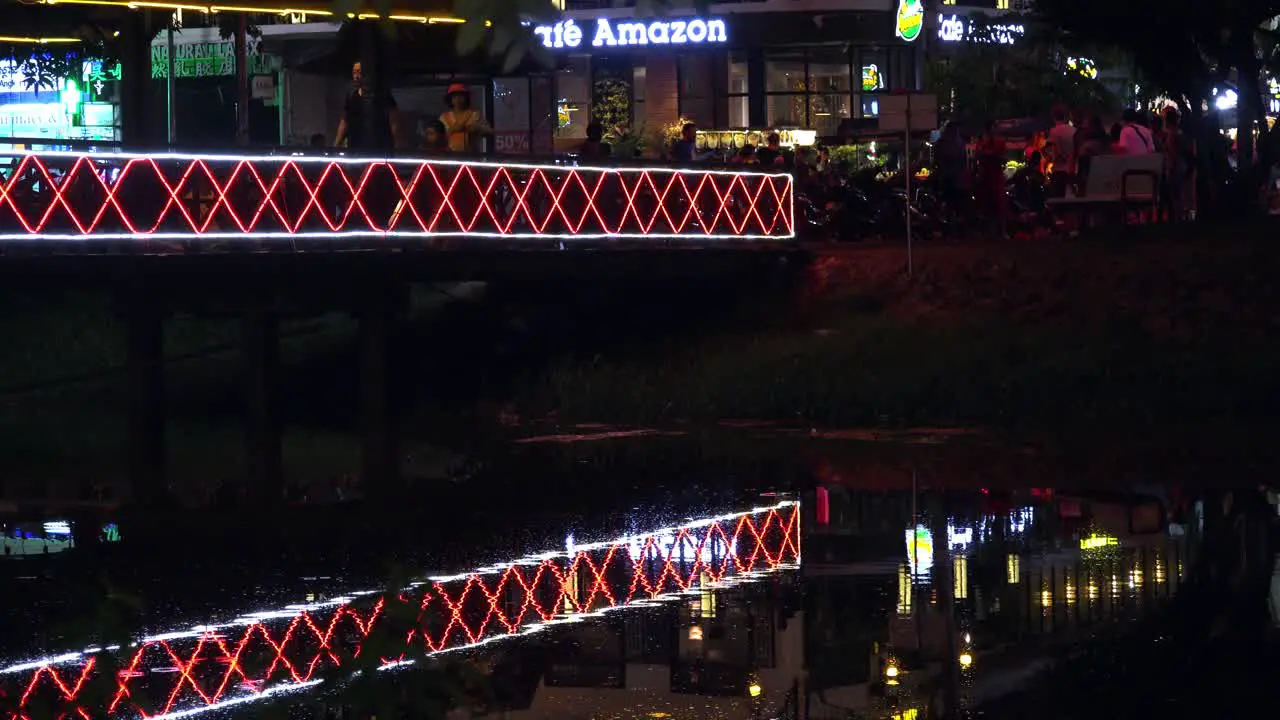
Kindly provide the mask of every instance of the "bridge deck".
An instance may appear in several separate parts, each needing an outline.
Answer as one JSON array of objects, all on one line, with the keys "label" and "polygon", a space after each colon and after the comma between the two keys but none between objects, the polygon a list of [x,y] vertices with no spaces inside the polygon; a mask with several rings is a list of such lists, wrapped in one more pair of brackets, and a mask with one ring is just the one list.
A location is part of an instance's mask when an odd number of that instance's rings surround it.
[{"label": "bridge deck", "polygon": [[171,255],[280,252],[293,253],[345,250],[611,249],[777,245],[794,239],[792,178],[785,174],[669,167],[611,167],[417,158],[381,158],[294,154],[221,154],[0,150],[0,249],[5,257],[50,254]]}]

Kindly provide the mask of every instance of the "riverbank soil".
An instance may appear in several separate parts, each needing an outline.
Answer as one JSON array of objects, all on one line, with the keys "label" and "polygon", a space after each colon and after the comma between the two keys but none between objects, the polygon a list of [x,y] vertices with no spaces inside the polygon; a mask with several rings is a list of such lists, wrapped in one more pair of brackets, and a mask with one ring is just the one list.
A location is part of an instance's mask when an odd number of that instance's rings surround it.
[{"label": "riverbank soil", "polygon": [[760,419],[830,426],[978,426],[1029,429],[1082,428],[1149,429],[1172,425],[1250,424],[1274,419],[1275,374],[1271,363],[1279,350],[1276,269],[1280,264],[1279,224],[1270,222],[1239,227],[1146,227],[1069,242],[978,245],[923,245],[915,249],[913,274],[907,276],[904,247],[851,247],[814,252],[798,293],[750,326],[690,341],[656,344],[641,354],[569,358],[537,381],[519,400],[529,415],[549,415],[565,422],[588,421],[651,425],[686,420]]}]

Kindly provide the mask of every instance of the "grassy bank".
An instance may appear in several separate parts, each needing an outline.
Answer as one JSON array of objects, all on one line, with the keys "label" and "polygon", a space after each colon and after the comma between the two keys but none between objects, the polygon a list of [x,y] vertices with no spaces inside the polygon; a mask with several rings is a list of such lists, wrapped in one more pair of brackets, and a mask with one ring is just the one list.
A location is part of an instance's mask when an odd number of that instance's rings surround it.
[{"label": "grassy bank", "polygon": [[815,256],[801,294],[750,326],[699,339],[665,343],[638,354],[568,358],[536,379],[518,402],[531,416],[551,415],[564,422],[587,421],[638,424],[754,418],[832,425],[978,425],[1011,427],[1129,427],[1270,420],[1277,383],[1271,360],[1280,350],[1277,328],[1277,288],[1272,276],[1280,251],[1271,238],[1278,226],[1270,223],[1239,228],[1133,231],[1125,238],[1104,237],[1072,243],[921,247],[917,250],[914,275],[905,277],[905,253],[899,248],[841,250]]}]

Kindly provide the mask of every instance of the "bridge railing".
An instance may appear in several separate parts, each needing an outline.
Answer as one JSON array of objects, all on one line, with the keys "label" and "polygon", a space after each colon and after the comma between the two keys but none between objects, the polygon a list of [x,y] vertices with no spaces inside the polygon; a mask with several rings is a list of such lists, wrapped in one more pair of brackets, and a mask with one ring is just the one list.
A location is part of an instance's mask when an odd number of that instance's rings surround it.
[{"label": "bridge railing", "polygon": [[176,249],[274,247],[299,250],[318,240],[331,248],[356,248],[396,242],[409,245],[454,246],[481,241],[604,241],[661,242],[774,241],[794,238],[791,176],[731,170],[657,166],[595,167],[566,163],[527,163],[431,158],[374,158],[302,153],[256,154],[0,149],[0,243],[47,247],[68,243],[107,242],[117,251],[164,252]]}]

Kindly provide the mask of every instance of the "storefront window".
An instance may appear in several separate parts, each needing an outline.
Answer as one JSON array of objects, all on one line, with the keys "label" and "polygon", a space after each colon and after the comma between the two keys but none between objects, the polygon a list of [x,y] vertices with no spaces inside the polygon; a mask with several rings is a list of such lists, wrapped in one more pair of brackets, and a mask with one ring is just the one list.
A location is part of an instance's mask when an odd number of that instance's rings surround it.
[{"label": "storefront window", "polygon": [[729,55],[727,70],[727,78],[726,87],[729,95],[746,95],[749,91],[749,74],[747,58],[745,54],[740,52],[734,52]]},{"label": "storefront window", "polygon": [[709,55],[680,55],[677,60],[679,88],[678,101],[679,116],[695,123],[700,127],[707,128],[717,127],[713,102],[714,95],[712,66],[713,58]]},{"label": "storefront window", "polygon": [[834,135],[843,119],[851,117],[853,106],[853,74],[848,50],[841,47],[818,47],[805,51],[795,50],[771,52],[766,55],[767,120],[770,126],[781,127],[789,126],[817,130],[819,135]]},{"label": "storefront window", "polygon": [[646,67],[638,62],[634,67],[632,73],[632,91],[633,95],[632,106],[632,128],[638,128],[645,120],[645,107]]},{"label": "storefront window", "polygon": [[891,65],[889,55],[882,49],[863,48],[855,51],[856,64],[858,68],[859,82],[858,90],[862,93],[857,105],[859,117],[875,117],[879,115],[879,100],[876,94],[887,90],[892,82],[897,82],[895,70]]},{"label": "storefront window", "polygon": [[[752,52],[731,52],[703,64],[693,64],[692,57],[680,60],[681,113],[707,127],[749,128],[763,124],[770,127],[812,129],[823,137],[835,136],[846,119],[879,116],[881,95],[894,89],[918,88],[918,74],[913,58],[914,48],[823,45],[807,47],[783,47]],[[751,116],[752,109],[764,111],[764,118]],[[711,97],[709,114],[702,100]],[[704,71],[710,69],[705,75],[713,80],[703,83]],[[763,88],[765,97],[752,96]]]},{"label": "storefront window", "polygon": [[803,50],[767,51],[765,62],[766,87],[767,99],[767,122],[770,127],[808,127],[808,110],[805,59]]},{"label": "storefront window", "polygon": [[820,93],[837,92],[848,93],[850,89],[850,66],[849,53],[841,48],[818,48],[810,51],[808,70],[810,78],[810,91]]},{"label": "storefront window", "polygon": [[848,93],[842,94],[828,94],[810,95],[810,128],[817,131],[819,136],[832,136],[837,134],[841,121],[851,116],[851,98]]},{"label": "storefront window", "polygon": [[749,75],[747,59],[743,53],[731,53],[728,60],[726,84],[727,94],[727,124],[729,128],[749,128],[750,124],[749,105]]},{"label": "storefront window", "polygon": [[767,106],[768,110],[767,121],[770,128],[783,127],[807,127],[806,118],[808,113],[807,96],[802,94],[774,94],[769,96]]},{"label": "storefront window", "polygon": [[807,88],[805,84],[805,65],[803,51],[795,50],[787,51],[770,51],[766,56],[766,93],[786,93],[805,92]]},{"label": "storefront window", "polygon": [[582,56],[572,58],[557,74],[557,138],[585,138],[587,126],[590,120],[592,89],[589,58]]},{"label": "storefront window", "polygon": [[809,120],[808,127],[818,132],[819,136],[835,135],[842,120],[851,116],[851,89],[852,77],[849,50],[837,47],[826,47],[812,49],[808,54],[809,96]]},{"label": "storefront window", "polygon": [[892,74],[889,59],[886,52],[882,49],[863,48],[856,51],[857,63],[860,67],[861,82],[863,91],[883,90],[889,87],[891,79],[896,82],[897,78],[890,78]]}]

